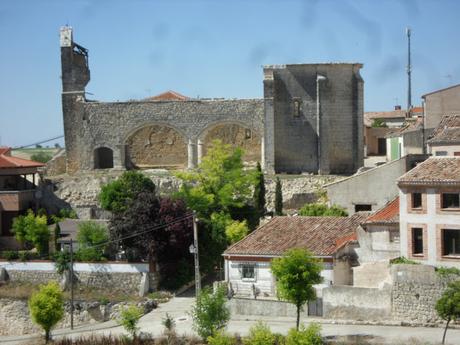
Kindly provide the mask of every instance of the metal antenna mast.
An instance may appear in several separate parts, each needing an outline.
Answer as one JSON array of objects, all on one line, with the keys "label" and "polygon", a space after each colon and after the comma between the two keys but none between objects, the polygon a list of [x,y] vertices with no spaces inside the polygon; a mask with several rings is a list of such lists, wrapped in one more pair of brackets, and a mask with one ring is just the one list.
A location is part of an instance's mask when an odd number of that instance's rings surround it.
[{"label": "metal antenna mast", "polygon": [[408,42],[408,57],[407,72],[408,80],[407,101],[407,113],[408,115],[412,107],[411,92],[411,47],[410,43],[411,35],[411,29],[407,26],[406,31]]}]

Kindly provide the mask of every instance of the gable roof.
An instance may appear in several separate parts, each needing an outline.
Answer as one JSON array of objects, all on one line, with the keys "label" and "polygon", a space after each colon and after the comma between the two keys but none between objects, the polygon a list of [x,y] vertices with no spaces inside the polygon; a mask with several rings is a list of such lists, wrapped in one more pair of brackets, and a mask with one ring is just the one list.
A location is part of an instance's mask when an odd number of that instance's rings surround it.
[{"label": "gable roof", "polygon": [[441,92],[458,87],[460,87],[460,84],[455,84],[457,85],[452,85],[452,86],[441,89],[436,90],[425,94],[420,97],[425,98],[427,96],[437,93]]},{"label": "gable roof", "polygon": [[170,90],[167,91],[162,93],[158,95],[146,98],[145,100],[154,101],[184,101],[189,99],[189,98],[177,92]]},{"label": "gable roof", "polygon": [[338,247],[343,247],[345,241],[347,243],[352,239],[349,237],[355,233],[355,229],[367,218],[368,213],[357,213],[350,217],[308,217],[304,216],[284,217],[274,217],[267,223],[261,226],[243,239],[229,247],[224,253],[224,255],[244,255],[267,256],[281,256],[288,250],[294,248],[303,248],[309,250],[314,256],[330,256],[334,254]]},{"label": "gable roof", "polygon": [[429,144],[449,144],[460,143],[460,115],[444,115],[439,124],[433,131],[428,141]]},{"label": "gable roof", "polygon": [[0,169],[23,168],[28,168],[41,167],[46,165],[42,163],[11,156],[11,148],[7,147],[0,147]]},{"label": "gable roof", "polygon": [[419,164],[414,168],[403,175],[397,180],[399,186],[406,185],[460,185],[460,157],[440,157],[431,157]]},{"label": "gable roof", "polygon": [[366,219],[363,225],[376,224],[374,225],[385,224],[395,224],[399,223],[399,196],[393,200],[389,202],[384,206]]}]

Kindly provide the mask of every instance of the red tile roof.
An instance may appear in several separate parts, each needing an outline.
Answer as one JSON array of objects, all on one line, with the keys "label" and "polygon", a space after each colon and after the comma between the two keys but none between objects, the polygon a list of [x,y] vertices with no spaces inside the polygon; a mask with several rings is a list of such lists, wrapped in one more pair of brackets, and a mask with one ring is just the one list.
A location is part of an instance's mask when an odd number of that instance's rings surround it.
[{"label": "red tile roof", "polygon": [[45,164],[33,161],[11,156],[11,148],[7,147],[0,147],[0,169],[19,168],[26,168],[41,167],[45,165]]},{"label": "red tile roof", "polygon": [[399,186],[408,185],[425,185],[429,186],[436,185],[460,185],[460,157],[430,157],[430,158],[419,164],[414,168],[403,175],[397,180]]},{"label": "red tile roof", "polygon": [[172,101],[170,100],[177,101],[181,101],[188,100],[189,98],[185,96],[174,91],[169,90],[165,92],[158,95],[147,98],[146,100],[153,101]]},{"label": "red tile roof", "polygon": [[303,216],[287,217],[276,217],[260,227],[240,241],[229,247],[224,253],[224,255],[245,255],[268,256],[281,256],[288,250],[294,248],[305,248],[311,252],[316,256],[330,256],[336,252],[338,246],[343,246],[344,241],[348,243],[356,228],[368,217],[369,213],[357,213],[350,217],[307,217]]},{"label": "red tile roof", "polygon": [[392,224],[399,223],[399,197],[398,197],[388,203],[383,207],[367,218],[364,224]]},{"label": "red tile roof", "polygon": [[429,138],[428,143],[433,144],[455,144],[460,143],[460,115],[447,115],[443,116],[439,124],[433,131]]}]

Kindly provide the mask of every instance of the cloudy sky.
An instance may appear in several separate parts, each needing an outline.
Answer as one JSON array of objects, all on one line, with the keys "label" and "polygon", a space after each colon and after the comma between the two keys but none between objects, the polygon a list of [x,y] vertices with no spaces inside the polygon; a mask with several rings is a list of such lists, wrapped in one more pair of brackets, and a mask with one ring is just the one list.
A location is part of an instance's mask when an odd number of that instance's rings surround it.
[{"label": "cloudy sky", "polygon": [[0,0],[0,144],[12,146],[25,145],[62,134],[59,28],[64,25],[73,26],[75,42],[89,49],[91,80],[87,88],[89,98],[101,100],[122,100],[143,98],[171,89],[191,97],[255,98],[263,96],[261,65],[265,64],[306,63],[338,61],[363,63],[362,75],[365,81],[365,111],[390,110],[397,104],[406,105],[407,84],[405,70],[407,55],[405,27],[412,27],[413,67],[413,104],[418,105],[422,94],[460,82],[460,21],[460,1],[452,0],[302,0],[181,0],[159,1],[123,0],[55,0]]}]

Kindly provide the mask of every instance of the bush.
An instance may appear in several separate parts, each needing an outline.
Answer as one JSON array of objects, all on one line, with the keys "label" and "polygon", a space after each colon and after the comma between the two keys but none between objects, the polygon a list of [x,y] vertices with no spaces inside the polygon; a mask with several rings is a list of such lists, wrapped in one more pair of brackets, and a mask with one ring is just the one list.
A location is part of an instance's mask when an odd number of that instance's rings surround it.
[{"label": "bush", "polygon": [[436,267],[435,269],[436,273],[443,277],[447,276],[454,275],[460,276],[460,271],[458,268],[452,267]]},{"label": "bush", "polygon": [[17,240],[22,243],[29,243],[33,245],[41,255],[48,254],[48,243],[50,236],[50,232],[48,228],[46,215],[39,215],[35,216],[32,210],[28,210],[27,215],[14,218],[12,228],[13,233],[14,233]]},{"label": "bush", "polygon": [[299,330],[294,329],[294,328],[289,331],[286,340],[286,345],[322,345],[323,343],[322,338],[320,333],[321,329],[320,325],[315,323],[311,323],[307,328],[305,325],[301,325]]},{"label": "bush", "polygon": [[275,335],[271,331],[269,326],[260,321],[250,328],[249,332],[249,336],[243,340],[243,345],[273,345],[275,341]]},{"label": "bush", "polygon": [[244,238],[249,232],[248,226],[246,221],[238,222],[240,221],[233,221],[228,225],[226,226],[225,231],[227,239],[228,240],[230,244],[237,242]]},{"label": "bush", "polygon": [[236,342],[236,338],[229,335],[224,332],[218,332],[213,336],[209,336],[207,340],[208,344],[211,345],[234,345]]},{"label": "bush", "polygon": [[51,281],[46,285],[42,285],[39,290],[30,297],[29,302],[29,309],[33,321],[42,327],[45,331],[45,341],[47,342],[50,338],[50,329],[64,316],[64,303],[62,291],[61,291],[57,282]]},{"label": "bush", "polygon": [[63,250],[65,251],[60,251],[55,253],[54,255],[55,267],[56,272],[61,275],[70,269],[70,252],[67,250]]},{"label": "bush", "polygon": [[399,257],[390,260],[390,264],[405,264],[416,265],[420,264],[419,262],[405,258],[406,257]]},{"label": "bush", "polygon": [[33,257],[32,254],[27,251],[20,251],[18,252],[19,258],[19,260],[23,262],[29,261],[29,260]]},{"label": "bush", "polygon": [[193,321],[193,327],[200,337],[204,339],[208,339],[208,337],[213,336],[227,325],[231,314],[226,306],[226,291],[225,287],[221,287],[213,294],[209,288],[204,288],[198,296],[195,304],[192,309],[191,314]]},{"label": "bush", "polygon": [[7,260],[10,261],[17,260],[19,258],[19,254],[18,251],[10,250],[6,251],[3,251],[1,256]]},{"label": "bush", "polygon": [[123,326],[126,331],[134,338],[136,338],[137,333],[139,329],[138,323],[143,314],[142,309],[134,305],[132,305],[122,310],[120,315],[119,324]]},{"label": "bush", "polygon": [[345,217],[348,215],[345,209],[337,205],[333,205],[330,207],[323,203],[311,203],[303,206],[299,211],[299,215],[304,216],[340,216]]},{"label": "bush", "polygon": [[47,163],[50,159],[51,161],[52,156],[50,153],[46,153],[46,152],[41,151],[31,155],[30,159],[36,162],[45,163]]},{"label": "bush", "polygon": [[77,239],[79,244],[79,249],[76,254],[77,259],[81,261],[102,261],[105,248],[105,244],[109,238],[107,228],[105,225],[99,224],[93,221],[87,221],[79,224],[78,229]]}]

